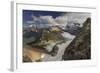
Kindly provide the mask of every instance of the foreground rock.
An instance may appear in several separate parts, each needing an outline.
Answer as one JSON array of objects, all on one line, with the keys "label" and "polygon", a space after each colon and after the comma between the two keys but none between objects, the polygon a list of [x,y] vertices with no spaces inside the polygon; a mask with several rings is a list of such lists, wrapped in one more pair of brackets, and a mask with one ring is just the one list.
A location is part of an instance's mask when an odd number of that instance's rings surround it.
[{"label": "foreground rock", "polygon": [[91,19],[90,18],[86,18],[88,19],[83,23],[83,27],[80,32],[76,37],[70,44],[66,49],[65,51],[62,59],[65,60],[77,60],[86,59],[90,59],[91,57],[91,32],[90,34],[91,30]]}]

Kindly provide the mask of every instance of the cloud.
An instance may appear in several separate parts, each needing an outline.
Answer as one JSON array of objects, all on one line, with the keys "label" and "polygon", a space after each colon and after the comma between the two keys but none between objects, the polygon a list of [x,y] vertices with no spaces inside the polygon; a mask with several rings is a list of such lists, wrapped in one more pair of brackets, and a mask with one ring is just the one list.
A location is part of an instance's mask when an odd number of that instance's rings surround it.
[{"label": "cloud", "polygon": [[61,16],[55,18],[55,23],[56,21],[59,25],[63,26],[66,26],[67,24],[67,16],[65,15]]},{"label": "cloud", "polygon": [[41,22],[42,23],[49,24],[50,26],[54,26],[58,25],[62,26],[67,24],[67,16],[59,16],[55,18],[54,18],[51,16],[40,16],[39,19]]},{"label": "cloud", "polygon": [[43,24],[43,22],[50,25],[51,26],[58,25],[58,24],[52,16],[40,16],[40,20],[42,21]]},{"label": "cloud", "polygon": [[72,25],[74,23],[80,23],[82,27],[83,22],[87,19],[86,18],[90,17],[90,14],[88,13],[80,13],[72,12],[68,12],[64,14],[55,18],[53,18],[53,16],[48,15],[50,16],[41,16],[37,17],[33,15],[32,14],[33,21],[27,21],[34,24],[40,27],[40,28],[45,27],[52,26],[56,26],[57,25],[66,27],[66,25]]},{"label": "cloud", "polygon": [[77,12],[79,13],[73,12],[70,13],[70,12],[64,15],[68,17],[68,21],[67,19],[68,23],[71,23],[69,25],[73,24],[74,23],[79,23],[81,27],[82,25],[83,27],[83,24],[88,17],[91,17],[91,14],[89,13],[84,13],[80,12],[82,13]]},{"label": "cloud", "polygon": [[55,25],[63,26],[67,24],[67,17],[65,16],[59,16],[55,18],[54,18],[51,16],[39,16],[41,17],[32,16],[33,20],[31,21],[27,21],[27,23],[32,24],[34,24],[40,27],[46,26],[44,27],[51,26],[57,26]]}]

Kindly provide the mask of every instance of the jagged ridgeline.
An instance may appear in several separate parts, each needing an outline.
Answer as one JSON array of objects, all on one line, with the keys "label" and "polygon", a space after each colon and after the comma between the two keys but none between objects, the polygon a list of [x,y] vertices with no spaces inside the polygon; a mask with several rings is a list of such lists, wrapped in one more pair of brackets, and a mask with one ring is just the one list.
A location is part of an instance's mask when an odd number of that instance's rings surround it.
[{"label": "jagged ridgeline", "polygon": [[91,59],[91,18],[87,18],[85,22],[84,21],[83,26],[81,30],[80,31],[80,32],[76,37],[69,45],[66,49],[65,51],[62,59],[65,60],[80,60],[84,59],[82,60],[87,59]]}]

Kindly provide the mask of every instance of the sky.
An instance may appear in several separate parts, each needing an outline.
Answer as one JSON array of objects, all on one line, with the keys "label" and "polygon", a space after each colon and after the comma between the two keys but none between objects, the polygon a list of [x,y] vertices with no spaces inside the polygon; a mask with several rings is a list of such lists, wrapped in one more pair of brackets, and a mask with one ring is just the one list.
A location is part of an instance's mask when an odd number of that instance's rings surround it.
[{"label": "sky", "polygon": [[32,16],[38,17],[43,16],[53,16],[51,17],[55,18],[62,15],[63,14],[67,12],[62,12],[50,11],[43,11],[31,10],[23,10],[23,23],[26,24],[27,24],[27,21],[31,21],[32,20]]},{"label": "sky", "polygon": [[72,25],[74,23],[84,24],[82,23],[89,17],[91,17],[91,14],[89,13],[79,12],[81,13],[77,12],[64,12],[50,11],[44,11],[30,10],[23,10],[23,25],[27,27],[28,26],[32,23],[33,23],[38,26],[42,28],[45,26],[45,27],[59,25],[65,27],[67,25]]}]

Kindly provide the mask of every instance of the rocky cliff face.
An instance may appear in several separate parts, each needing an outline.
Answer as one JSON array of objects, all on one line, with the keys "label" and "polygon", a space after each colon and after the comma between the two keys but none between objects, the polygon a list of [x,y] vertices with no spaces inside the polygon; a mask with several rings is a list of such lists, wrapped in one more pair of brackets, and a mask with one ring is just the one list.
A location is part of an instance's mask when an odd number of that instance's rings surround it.
[{"label": "rocky cliff face", "polygon": [[70,44],[66,49],[62,58],[64,60],[78,60],[87,59],[91,59],[91,19],[90,18],[86,18],[88,19],[83,23],[83,27],[80,32],[76,37]]}]

